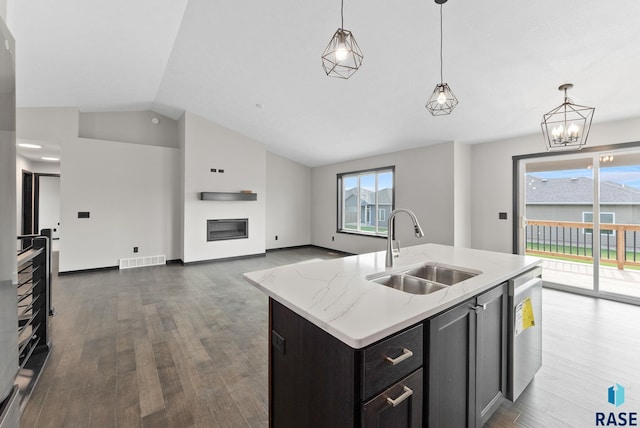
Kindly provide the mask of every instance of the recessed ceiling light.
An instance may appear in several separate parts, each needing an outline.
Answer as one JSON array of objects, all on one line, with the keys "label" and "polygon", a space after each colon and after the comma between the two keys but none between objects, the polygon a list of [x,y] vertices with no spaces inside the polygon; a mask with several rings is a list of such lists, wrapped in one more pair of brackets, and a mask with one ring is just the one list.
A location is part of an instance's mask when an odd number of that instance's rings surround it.
[{"label": "recessed ceiling light", "polygon": [[61,159],[54,157],[41,157],[42,160],[51,161],[58,161]]},{"label": "recessed ceiling light", "polygon": [[41,146],[36,144],[20,143],[17,145],[20,147],[34,149],[40,149],[43,147]]},{"label": "recessed ceiling light", "polygon": [[154,116],[151,120],[152,124],[156,125],[159,124],[160,121],[159,118],[155,117]]}]

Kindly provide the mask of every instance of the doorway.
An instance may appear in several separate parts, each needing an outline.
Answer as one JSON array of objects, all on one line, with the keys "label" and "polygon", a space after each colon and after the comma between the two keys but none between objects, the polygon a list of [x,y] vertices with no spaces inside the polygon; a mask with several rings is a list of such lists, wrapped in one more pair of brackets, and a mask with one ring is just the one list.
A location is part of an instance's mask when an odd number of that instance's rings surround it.
[{"label": "doorway", "polygon": [[34,197],[34,218],[35,230],[51,229],[52,251],[59,251],[60,229],[60,174],[36,174]]},{"label": "doorway", "polygon": [[640,146],[617,148],[612,147],[567,154],[546,154],[514,159],[514,166],[517,171],[517,214],[521,217],[514,234],[517,253],[537,256],[543,259],[545,285],[570,291],[618,300],[640,303],[640,222]]},{"label": "doorway", "polygon": [[[34,200],[33,196],[34,188],[34,173],[26,170],[22,170],[22,190],[21,213],[21,235],[30,235],[34,233]],[[22,241],[22,249],[28,248],[32,244],[31,240],[26,239]]]},{"label": "doorway", "polygon": [[[21,231],[22,235],[39,234],[42,229],[50,229],[52,233],[52,251],[59,251],[60,229],[60,174],[56,174],[34,173],[29,171],[23,170],[22,175],[22,213],[21,217],[22,221]],[[23,240],[23,245],[30,245],[30,240]]]}]

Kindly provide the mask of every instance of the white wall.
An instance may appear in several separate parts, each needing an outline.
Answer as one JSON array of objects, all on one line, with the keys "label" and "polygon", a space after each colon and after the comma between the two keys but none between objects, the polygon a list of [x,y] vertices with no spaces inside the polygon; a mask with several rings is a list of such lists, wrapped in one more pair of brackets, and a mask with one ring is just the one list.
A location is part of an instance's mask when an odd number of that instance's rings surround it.
[{"label": "white wall", "polygon": [[45,107],[41,108],[21,108],[17,109],[16,125],[17,127],[17,138],[20,139],[54,141],[60,143],[68,139],[75,139],[78,135],[78,126],[79,114],[77,108],[71,107]]},{"label": "white wall", "polygon": [[[185,115],[184,164],[184,263],[264,253],[265,247],[266,152],[263,146],[250,138],[211,122],[187,111]],[[249,218],[249,238],[206,242],[206,219],[233,219],[236,218]],[[238,192],[242,190],[250,190],[257,194],[257,201],[199,201],[199,192]],[[211,168],[224,169],[225,173],[211,173]]]},{"label": "white wall", "polygon": [[[266,248],[268,249],[307,245],[311,243],[311,169],[305,166],[271,153],[267,151],[266,156]],[[277,241],[274,237],[279,236]]]},{"label": "white wall", "polygon": [[60,174],[60,163],[52,161],[53,162],[39,161],[35,161],[31,160],[29,161],[31,168],[31,172],[42,174]]},{"label": "white wall", "polygon": [[311,190],[312,244],[324,247],[352,253],[361,253],[383,250],[386,243],[384,239],[340,233],[336,233],[337,209],[337,174],[395,165],[395,207],[411,209],[415,213],[425,233],[425,238],[415,238],[409,217],[401,213],[396,218],[396,237],[401,241],[402,247],[428,242],[454,245],[454,143],[443,143],[422,148],[398,152],[341,163],[312,168]]},{"label": "white wall", "polygon": [[[177,121],[152,111],[128,111],[124,112],[83,112],[79,114],[79,125],[78,136],[82,138],[98,139],[105,140],[178,148],[178,125]],[[153,123],[151,119],[157,119],[157,123]]]},{"label": "white wall", "polygon": [[[165,255],[169,260],[179,258],[179,176],[179,149],[87,139],[66,140],[62,148],[61,193],[61,221],[63,229],[63,238],[60,243],[60,272],[116,266],[120,258]],[[90,219],[77,218],[78,211],[90,211]],[[139,246],[139,253],[133,253],[133,246]]]},{"label": "white wall", "polygon": [[[471,149],[472,164],[471,203],[472,221],[471,246],[475,248],[509,253],[512,252],[512,235],[513,219],[512,202],[513,198],[512,181],[512,156],[546,152],[542,133],[533,135],[482,144],[473,145]],[[640,118],[606,123],[593,123],[587,145],[590,147],[640,141]],[[498,220],[498,214],[501,210],[508,213],[508,220]]]},{"label": "white wall", "polygon": [[458,247],[463,247],[467,248],[471,246],[471,165],[471,146],[460,143],[454,143],[454,211],[454,245]]},{"label": "white wall", "polygon": [[6,24],[7,20],[7,0],[0,0],[0,18],[2,18],[5,22]]},{"label": "white wall", "polygon": [[[173,150],[102,140],[78,138],[79,114],[76,108],[25,108],[18,111],[19,138],[27,140],[54,141],[62,147],[62,168],[49,164],[18,159],[18,166],[36,172],[61,174],[61,229],[64,233],[60,259],[61,272],[112,266],[117,264],[119,258],[159,254],[166,254],[169,259],[180,258],[186,262],[264,253],[266,249],[266,224],[269,223],[270,248],[310,244],[310,168],[271,154],[267,155],[262,144],[187,112],[176,122],[177,140]],[[249,239],[206,243],[206,219],[250,217]],[[258,201],[225,203],[197,200],[200,191],[237,191],[249,188],[258,194]],[[144,231],[150,217],[151,228],[164,231],[159,234],[168,238],[161,244]],[[92,241],[103,242],[93,255],[87,254],[86,247],[89,234]],[[91,211],[91,218],[87,220],[77,219],[77,211]],[[125,116],[125,121],[145,119],[145,115]],[[225,174],[211,174],[210,168],[225,169]],[[140,252],[133,255],[132,246],[140,246]],[[135,205],[148,199],[148,206]],[[273,201],[267,214],[267,200]],[[131,206],[135,207],[136,214],[132,214]]]}]

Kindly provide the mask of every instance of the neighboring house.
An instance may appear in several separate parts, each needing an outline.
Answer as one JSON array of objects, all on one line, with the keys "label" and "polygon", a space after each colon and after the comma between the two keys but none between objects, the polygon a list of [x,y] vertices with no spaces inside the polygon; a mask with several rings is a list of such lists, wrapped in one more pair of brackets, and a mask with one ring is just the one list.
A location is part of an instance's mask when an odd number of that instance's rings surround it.
[{"label": "neighboring house", "polygon": [[374,191],[362,188],[358,199],[357,188],[353,189],[348,189],[345,193],[345,224],[356,224],[357,220],[356,212],[359,206],[361,224],[374,227],[377,221],[378,227],[386,227],[387,223],[388,217],[392,210],[392,188],[386,188],[378,191],[378,203],[376,211],[376,200]]},{"label": "neighboring house", "polygon": [[[593,221],[593,201],[594,183],[592,179],[587,177],[543,179],[527,174],[525,191],[526,199],[526,217],[530,219],[563,221],[588,222]],[[600,189],[600,203],[601,219],[603,223],[628,224],[638,224],[640,220],[640,189],[611,182],[601,182]]]},{"label": "neighboring house", "polygon": [[[525,217],[531,221],[538,220],[573,222],[593,222],[593,205],[594,181],[587,177],[542,179],[532,175],[527,175],[525,192],[526,210]],[[640,189],[611,182],[600,182],[600,224],[640,224]],[[530,222],[525,239],[536,247],[543,244],[572,245],[585,250],[592,247],[593,237],[591,228],[548,227],[534,226]],[[612,230],[601,230],[601,248],[607,249],[616,248],[616,232]],[[627,232],[625,243],[628,250],[635,250],[634,237],[637,232]]]}]

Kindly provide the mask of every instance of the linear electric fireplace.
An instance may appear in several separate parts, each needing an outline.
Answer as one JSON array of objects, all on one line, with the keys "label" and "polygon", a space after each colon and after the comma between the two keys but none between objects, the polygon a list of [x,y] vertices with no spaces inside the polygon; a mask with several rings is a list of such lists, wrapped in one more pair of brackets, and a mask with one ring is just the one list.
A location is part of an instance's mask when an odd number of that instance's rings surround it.
[{"label": "linear electric fireplace", "polygon": [[207,220],[207,241],[226,240],[248,238],[248,218],[243,219],[213,219]]}]

